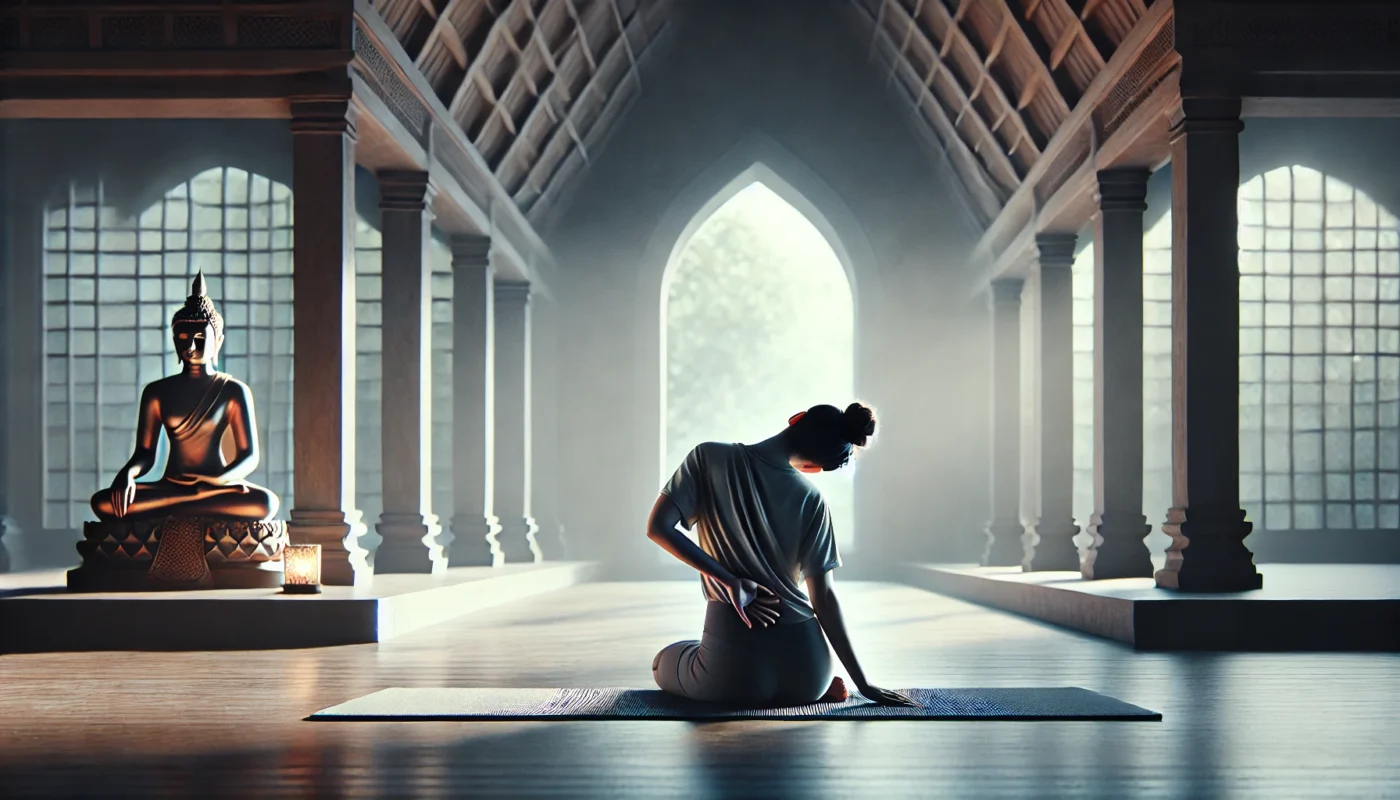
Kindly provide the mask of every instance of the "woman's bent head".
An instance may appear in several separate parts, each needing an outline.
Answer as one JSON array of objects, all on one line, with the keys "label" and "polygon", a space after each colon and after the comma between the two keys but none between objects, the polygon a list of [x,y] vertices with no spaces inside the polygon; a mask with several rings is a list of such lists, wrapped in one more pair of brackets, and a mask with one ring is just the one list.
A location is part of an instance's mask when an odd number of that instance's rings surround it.
[{"label": "woman's bent head", "polygon": [[840,469],[850,461],[856,448],[865,447],[875,431],[876,423],[873,410],[857,401],[849,405],[844,412],[832,405],[817,405],[790,418],[786,436],[792,452],[791,464],[799,470],[810,473]]}]

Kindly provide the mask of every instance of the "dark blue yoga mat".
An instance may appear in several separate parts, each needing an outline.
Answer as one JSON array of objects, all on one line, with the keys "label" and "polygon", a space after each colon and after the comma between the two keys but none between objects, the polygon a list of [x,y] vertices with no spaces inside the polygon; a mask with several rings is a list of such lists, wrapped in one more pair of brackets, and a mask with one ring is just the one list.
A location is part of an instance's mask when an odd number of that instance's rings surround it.
[{"label": "dark blue yoga mat", "polygon": [[1160,714],[1081,687],[1049,688],[966,688],[944,689],[917,688],[901,690],[921,704],[919,708],[877,706],[857,695],[844,702],[777,708],[732,708],[678,698],[660,691],[617,688],[581,689],[418,688],[388,688],[314,713],[308,720],[348,721],[511,720],[547,719],[604,720],[729,720],[752,719],[783,720],[896,719],[961,720],[1161,720]]}]

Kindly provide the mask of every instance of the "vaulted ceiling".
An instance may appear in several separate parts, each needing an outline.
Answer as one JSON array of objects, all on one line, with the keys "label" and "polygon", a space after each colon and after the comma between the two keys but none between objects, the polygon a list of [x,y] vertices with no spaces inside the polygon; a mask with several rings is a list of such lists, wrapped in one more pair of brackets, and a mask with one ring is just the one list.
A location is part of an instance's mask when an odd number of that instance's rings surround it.
[{"label": "vaulted ceiling", "polygon": [[[537,224],[566,183],[586,166],[642,85],[639,64],[672,16],[669,0],[373,0],[372,4],[520,209]],[[974,216],[986,227],[1025,180],[1079,100],[1154,0],[847,0],[858,37],[953,172]]]},{"label": "vaulted ceiling", "polygon": [[1027,177],[1083,95],[1154,0],[852,0],[874,57],[922,125],[932,134],[959,181],[974,212],[985,224],[994,218]]},{"label": "vaulted ceiling", "polygon": [[642,84],[638,64],[667,23],[666,0],[373,0],[373,5],[437,95],[518,206],[534,221],[551,205],[570,176],[580,171]]}]

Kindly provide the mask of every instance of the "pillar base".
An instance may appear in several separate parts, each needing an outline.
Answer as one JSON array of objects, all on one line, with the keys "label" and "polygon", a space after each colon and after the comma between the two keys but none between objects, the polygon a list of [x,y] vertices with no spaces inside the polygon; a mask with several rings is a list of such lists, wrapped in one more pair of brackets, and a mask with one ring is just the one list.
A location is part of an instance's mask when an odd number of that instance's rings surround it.
[{"label": "pillar base", "polygon": [[17,527],[10,518],[0,513],[0,574],[7,573],[12,570],[12,557],[4,542],[4,537],[8,534],[17,532]]},{"label": "pillar base", "polygon": [[568,561],[567,544],[565,540],[563,526],[556,522],[538,521],[538,529],[535,538],[539,550],[545,559],[556,561]]},{"label": "pillar base", "polygon": [[1155,574],[1156,585],[1160,588],[1191,592],[1236,592],[1262,589],[1262,579],[1253,562],[1253,554],[1242,542],[1252,531],[1252,523],[1244,520],[1245,511],[1238,509],[1210,509],[1172,508],[1168,514],[1168,521],[1161,529],[1173,539],[1167,553],[1167,565]]},{"label": "pillar base", "polygon": [[375,554],[374,574],[441,574],[445,572],[447,564],[442,545],[437,541],[442,529],[435,515],[384,512],[375,528],[383,539]]},{"label": "pillar base", "polygon": [[499,566],[505,562],[499,541],[501,527],[495,515],[459,514],[452,517],[451,530],[454,538],[448,548],[448,563],[452,566]]},{"label": "pillar base", "polygon": [[538,525],[532,517],[512,517],[503,523],[499,539],[506,563],[538,563],[543,561],[543,555],[537,541]]},{"label": "pillar base", "polygon": [[1087,580],[1148,577],[1154,576],[1150,553],[1144,541],[1151,529],[1143,515],[1124,515],[1113,521],[1107,521],[1097,513],[1088,531],[1093,541],[1084,554],[1080,569],[1082,577]]},{"label": "pillar base", "polygon": [[1022,568],[1024,572],[1047,571],[1080,571],[1079,552],[1072,539],[1081,531],[1071,520],[1054,522],[1042,521],[1024,531],[1021,538],[1023,549]]},{"label": "pillar base", "polygon": [[361,512],[354,509],[293,509],[290,513],[289,536],[293,544],[320,544],[322,548],[321,576],[323,585],[353,586],[366,584],[372,581],[372,574],[367,562],[367,551],[358,545],[358,540],[367,530],[361,519]]},{"label": "pillar base", "polygon": [[984,530],[986,541],[981,561],[981,566],[1017,566],[1022,563],[1023,549],[1021,538],[1025,529],[1018,521],[991,521]]}]

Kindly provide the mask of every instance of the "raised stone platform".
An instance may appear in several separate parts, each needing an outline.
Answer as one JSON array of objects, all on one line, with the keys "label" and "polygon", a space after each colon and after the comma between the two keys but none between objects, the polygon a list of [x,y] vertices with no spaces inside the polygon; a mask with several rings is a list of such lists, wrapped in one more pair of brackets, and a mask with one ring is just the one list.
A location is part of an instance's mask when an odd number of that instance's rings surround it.
[{"label": "raised stone platform", "polygon": [[1229,594],[1194,594],[1158,589],[1150,578],[1085,581],[1075,572],[1022,572],[1019,567],[981,567],[973,565],[912,565],[901,568],[901,581],[921,588],[1129,644],[1140,650],[1177,651],[1400,651],[1400,565],[1312,564],[1265,564],[1258,568],[1264,576],[1263,589]]},{"label": "raised stone platform", "polygon": [[227,589],[196,591],[69,593],[62,570],[0,575],[0,653],[83,651],[177,651],[289,649],[381,642],[464,614],[592,580],[596,565],[590,562],[551,563],[449,568],[444,575],[377,575],[369,587],[326,586],[318,595],[285,595],[278,589]]}]

